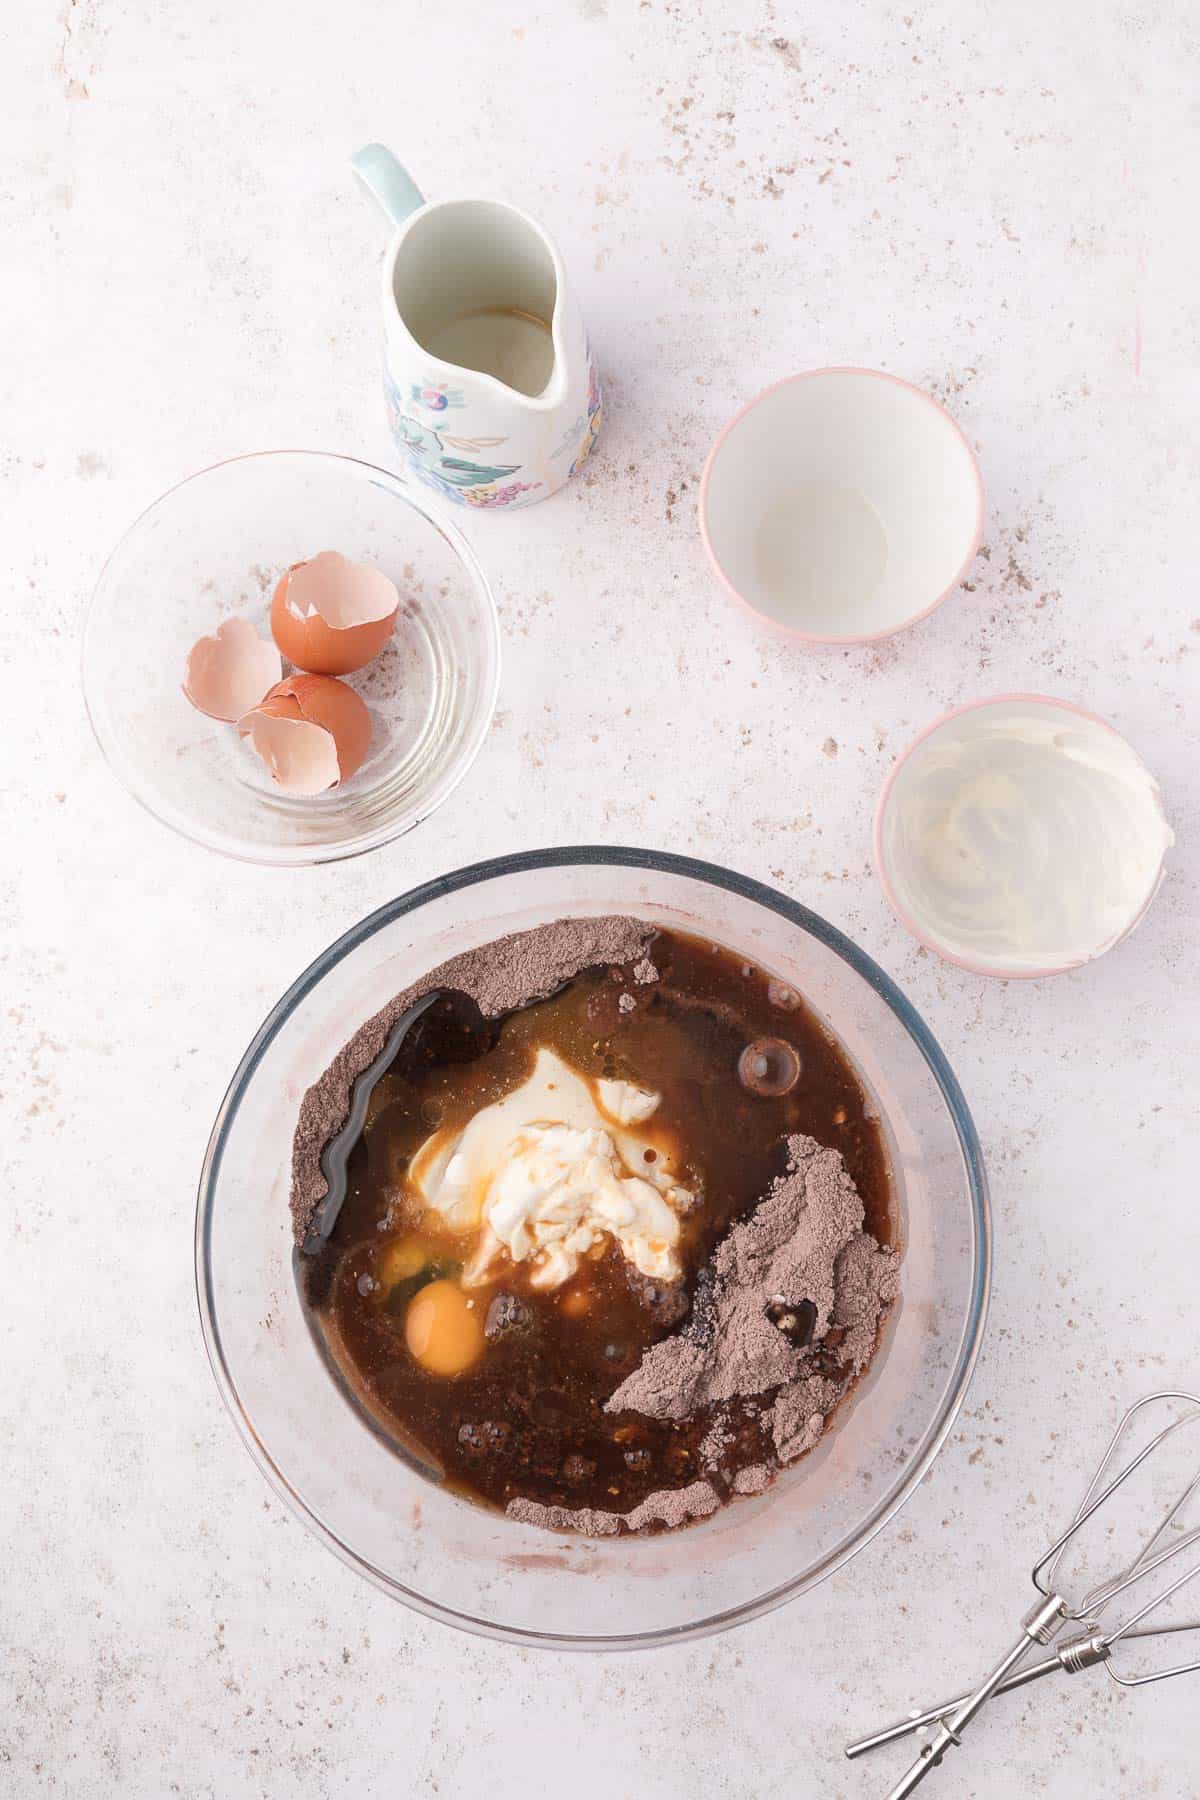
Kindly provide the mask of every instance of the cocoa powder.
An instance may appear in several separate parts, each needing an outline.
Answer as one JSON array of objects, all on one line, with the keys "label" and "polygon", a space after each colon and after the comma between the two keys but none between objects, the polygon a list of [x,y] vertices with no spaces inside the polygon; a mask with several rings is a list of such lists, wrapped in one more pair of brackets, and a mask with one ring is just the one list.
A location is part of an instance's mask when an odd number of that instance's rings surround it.
[{"label": "cocoa powder", "polygon": [[679,1489],[664,1489],[651,1494],[628,1513],[620,1514],[592,1508],[574,1509],[545,1505],[521,1497],[510,1501],[505,1514],[515,1520],[551,1529],[572,1530],[582,1535],[611,1536],[622,1530],[637,1531],[652,1525],[675,1528],[694,1519],[711,1515],[721,1504],[720,1497],[710,1482],[699,1480]]},{"label": "cocoa powder", "polygon": [[[784,1443],[790,1447],[797,1439],[795,1408],[806,1395],[807,1417],[828,1411],[830,1379],[821,1380],[813,1365],[828,1331],[837,1331],[836,1366],[857,1375],[875,1348],[881,1311],[894,1298],[897,1258],[863,1231],[864,1209],[839,1153],[806,1136],[788,1138],[789,1165],[751,1216],[730,1231],[713,1255],[710,1280],[700,1286],[690,1320],[682,1330],[651,1348],[606,1404],[607,1412],[633,1411],[660,1419],[681,1419],[719,1403],[797,1384],[797,1394],[783,1401]],[[808,1302],[814,1316],[810,1347],[799,1348],[772,1320],[771,1311]]]},{"label": "cocoa powder", "polygon": [[[815,1446],[832,1414],[875,1351],[882,1320],[898,1292],[899,1255],[863,1231],[863,1205],[837,1151],[799,1134],[788,1139],[789,1164],[748,1219],[733,1227],[718,1247],[698,1286],[689,1321],[680,1331],[654,1345],[606,1403],[605,1410],[679,1421],[711,1408],[714,1416],[701,1450],[715,1477],[732,1436],[725,1415],[731,1403],[774,1392],[762,1413],[780,1466],[792,1462]],[[628,1514],[542,1506],[524,1499],[510,1502],[507,1516],[534,1524],[596,1536],[680,1524],[715,1511],[721,1499],[712,1481],[702,1479],[681,1490],[657,1492]],[[798,1348],[772,1321],[771,1312],[807,1303],[815,1314],[810,1343]],[[760,1495],[774,1480],[776,1468],[760,1463],[727,1472],[727,1487],[737,1495]]]}]

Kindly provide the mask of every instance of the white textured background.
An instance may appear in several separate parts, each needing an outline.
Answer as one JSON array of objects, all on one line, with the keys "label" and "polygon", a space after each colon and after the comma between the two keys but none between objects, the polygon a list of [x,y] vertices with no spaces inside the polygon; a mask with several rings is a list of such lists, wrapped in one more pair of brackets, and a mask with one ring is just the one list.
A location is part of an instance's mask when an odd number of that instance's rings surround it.
[{"label": "white textured background", "polygon": [[[16,1795],[355,1796],[878,1796],[905,1761],[845,1765],[841,1741],[990,1661],[1025,1600],[1025,1567],[1122,1405],[1155,1383],[1200,1380],[1196,978],[1200,611],[1197,589],[1197,14],[1190,0],[965,0],[913,7],[672,1],[69,0],[65,9],[10,5],[0,63],[0,641],[3,657],[4,1250],[0,1262],[0,1791]],[[343,1570],[271,1501],[221,1409],[200,1348],[191,1271],[192,1195],[210,1121],[233,1066],[267,1006],[332,936],[384,898],[448,867],[513,847],[597,839],[689,849],[777,883],[848,930],[899,979],[942,1040],[975,1108],[993,1175],[999,1257],[990,1337],[960,1430],[899,1522],[815,1597],[718,1641],[633,1659],[561,1660],[475,1643],[409,1616]],[[480,765],[440,816],[405,843],[340,869],[270,874],[227,864],[173,839],[120,793],[91,744],[78,693],[77,628],[100,561],[132,516],[176,478],[229,453],[287,443],[391,459],[376,387],[376,225],[347,178],[347,154],[371,136],[391,142],[432,196],[483,189],[526,205],[560,238],[607,376],[608,426],[581,483],[531,512],[465,521],[501,595],[506,661],[501,708]],[[1081,699],[1125,729],[1160,775],[1181,842],[1161,897],[1136,939],[1093,970],[1043,985],[987,985],[925,957],[888,916],[867,865],[868,812],[891,757],[947,704],[1015,686]],[[797,367],[844,361],[881,365],[934,390],[978,444],[988,496],[986,548],[960,595],[923,626],[879,648],[819,654],[765,640],[721,598],[702,561],[693,508],[702,457],[721,422],[764,383]],[[1100,1673],[998,1704],[940,1786],[964,1797],[1198,1794],[1197,1685],[1119,1696]]]}]

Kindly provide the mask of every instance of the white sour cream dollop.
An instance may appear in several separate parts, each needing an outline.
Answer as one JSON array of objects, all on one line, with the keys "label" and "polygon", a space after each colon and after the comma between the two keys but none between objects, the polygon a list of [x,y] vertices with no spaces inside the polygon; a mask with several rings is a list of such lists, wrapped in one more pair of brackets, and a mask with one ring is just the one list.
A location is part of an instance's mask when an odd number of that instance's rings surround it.
[{"label": "white sour cream dollop", "polygon": [[622,1081],[585,1080],[551,1049],[541,1047],[529,1078],[500,1100],[480,1109],[461,1131],[438,1130],[420,1147],[409,1168],[409,1181],[423,1203],[457,1232],[479,1234],[462,1276],[466,1285],[487,1281],[503,1251],[516,1263],[530,1262],[533,1286],[557,1288],[574,1274],[581,1258],[607,1233],[643,1274],[668,1281],[679,1276],[679,1218],[693,1197],[674,1177],[669,1149],[634,1129],[656,1111],[660,1097]]},{"label": "white sour cream dollop", "polygon": [[899,768],[881,813],[879,837],[880,861],[899,910],[942,952],[990,973],[1030,974],[1077,966],[1109,949],[1136,923],[1156,889],[1165,852],[1175,840],[1163,811],[1158,785],[1130,745],[1103,723],[1051,702],[1015,699],[973,708],[946,721],[915,747]]}]

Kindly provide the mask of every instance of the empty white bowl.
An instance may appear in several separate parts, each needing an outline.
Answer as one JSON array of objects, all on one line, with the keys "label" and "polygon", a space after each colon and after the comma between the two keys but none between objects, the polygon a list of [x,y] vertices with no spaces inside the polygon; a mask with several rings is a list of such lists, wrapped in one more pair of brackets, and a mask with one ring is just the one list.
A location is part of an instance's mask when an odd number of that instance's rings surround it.
[{"label": "empty white bowl", "polygon": [[875,864],[887,898],[902,922],[929,948],[974,973],[1009,978],[1057,975],[1092,960],[1126,938],[1146,913],[1163,876],[1165,855],[1174,840],[1156,782],[1134,749],[1109,724],[1069,702],[1016,693],[958,708],[935,722],[897,762],[881,793],[874,829]]},{"label": "empty white bowl", "polygon": [[796,375],[769,388],[739,413],[719,436],[708,458],[700,489],[701,535],[718,576],[730,594],[771,626],[803,640],[856,644],[888,635],[926,616],[955,588],[978,550],[982,527],[982,486],[976,460],[960,429],[941,406],[921,391],[890,375],[862,369],[832,368]]}]

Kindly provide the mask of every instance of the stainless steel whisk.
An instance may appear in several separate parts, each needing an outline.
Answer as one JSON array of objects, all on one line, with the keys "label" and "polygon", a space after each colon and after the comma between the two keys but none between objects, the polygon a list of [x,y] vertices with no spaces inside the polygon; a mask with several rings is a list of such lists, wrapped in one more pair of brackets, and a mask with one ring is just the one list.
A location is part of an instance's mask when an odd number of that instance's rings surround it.
[{"label": "stainless steel whisk", "polygon": [[[1165,1390],[1145,1397],[1129,1408],[1117,1428],[1070,1525],[1035,1565],[1031,1575],[1040,1598],[1021,1623],[1021,1636],[976,1689],[912,1715],[846,1747],[850,1759],[936,1723],[936,1728],[905,1776],[890,1792],[887,1800],[904,1800],[961,1740],[962,1732],[991,1698],[1060,1671],[1075,1673],[1102,1663],[1113,1680],[1127,1687],[1138,1687],[1200,1670],[1200,1658],[1141,1674],[1121,1673],[1112,1662],[1114,1650],[1131,1641],[1200,1631],[1200,1622],[1147,1625],[1146,1621],[1200,1573],[1200,1559],[1187,1559],[1186,1552],[1200,1547],[1200,1526],[1182,1527],[1181,1518],[1200,1490],[1200,1428],[1194,1471],[1135,1556],[1092,1587],[1074,1605],[1059,1591],[1058,1574],[1064,1555],[1086,1525],[1155,1453],[1180,1431],[1200,1426],[1200,1396]],[[1174,1414],[1135,1455],[1113,1472],[1121,1442],[1146,1409],[1168,1405]],[[1158,1573],[1161,1578],[1147,1598],[1145,1587],[1134,1598],[1134,1610],[1118,1622],[1103,1624],[1104,1614],[1115,1602]],[[1017,1668],[1032,1646],[1054,1644],[1052,1656]],[[1053,1644],[1068,1623],[1081,1629]]]}]

